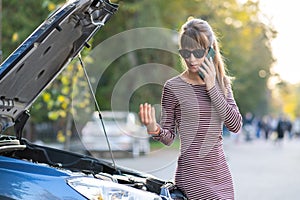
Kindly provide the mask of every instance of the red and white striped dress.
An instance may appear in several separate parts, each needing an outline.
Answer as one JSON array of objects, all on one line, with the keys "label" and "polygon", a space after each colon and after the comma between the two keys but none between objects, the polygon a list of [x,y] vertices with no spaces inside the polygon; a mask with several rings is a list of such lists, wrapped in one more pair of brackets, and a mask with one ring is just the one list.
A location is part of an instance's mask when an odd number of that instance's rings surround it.
[{"label": "red and white striped dress", "polygon": [[161,133],[153,138],[167,145],[171,145],[177,132],[181,140],[180,151],[175,178],[175,183],[187,196],[189,200],[199,200],[203,199],[207,200],[230,199],[234,199],[234,195],[233,184],[231,174],[226,161],[223,149],[222,138],[223,123],[231,132],[238,132],[242,125],[242,118],[232,94],[230,86],[228,86],[229,92],[226,99],[218,85],[207,91],[205,85],[193,85],[185,82],[179,75],[165,82],[162,95],[162,116],[160,124],[161,128]]}]

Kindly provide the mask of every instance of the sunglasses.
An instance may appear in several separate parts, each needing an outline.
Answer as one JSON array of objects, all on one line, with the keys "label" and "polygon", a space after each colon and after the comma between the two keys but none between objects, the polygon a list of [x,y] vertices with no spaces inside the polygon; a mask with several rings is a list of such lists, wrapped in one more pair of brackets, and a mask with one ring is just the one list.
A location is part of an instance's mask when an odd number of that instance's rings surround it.
[{"label": "sunglasses", "polygon": [[185,59],[186,59],[190,58],[191,54],[193,54],[195,58],[201,58],[205,55],[206,49],[196,49],[192,51],[185,49],[179,49],[179,54]]}]

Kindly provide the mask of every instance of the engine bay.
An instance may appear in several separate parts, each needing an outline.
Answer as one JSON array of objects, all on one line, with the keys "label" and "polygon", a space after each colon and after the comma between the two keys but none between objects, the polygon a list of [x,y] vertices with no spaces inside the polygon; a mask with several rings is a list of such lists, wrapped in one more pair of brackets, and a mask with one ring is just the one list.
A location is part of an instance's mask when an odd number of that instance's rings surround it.
[{"label": "engine bay", "polygon": [[94,178],[116,183],[128,186],[134,188],[155,193],[159,195],[163,192],[169,193],[172,197],[172,199],[186,199],[183,195],[172,182],[167,182],[143,173],[125,168],[115,166],[109,162],[84,155],[62,150],[40,145],[34,144],[25,139],[18,140],[15,136],[0,135],[0,155],[3,156],[29,162],[39,165],[46,165],[46,166],[67,172],[80,174],[84,176],[93,176]]}]

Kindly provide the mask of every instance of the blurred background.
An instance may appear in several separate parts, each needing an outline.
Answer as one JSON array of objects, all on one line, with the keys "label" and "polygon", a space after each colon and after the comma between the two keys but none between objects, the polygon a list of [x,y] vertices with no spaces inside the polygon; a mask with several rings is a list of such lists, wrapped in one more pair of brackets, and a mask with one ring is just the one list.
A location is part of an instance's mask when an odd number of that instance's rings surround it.
[{"label": "blurred background", "polygon": [[[295,63],[290,59],[296,56],[291,47],[296,41],[295,37],[288,35],[284,36],[279,32],[293,34],[293,30],[289,31],[283,18],[288,17],[290,12],[291,4],[286,4],[265,0],[226,0],[221,2],[208,0],[192,0],[188,1],[180,0],[175,1],[145,0],[112,1],[120,5],[120,9],[100,34],[96,34],[91,45],[95,46],[111,36],[131,29],[145,27],[160,27],[178,31],[181,25],[190,16],[197,17],[207,20],[212,26],[220,39],[221,49],[226,61],[229,74],[235,78],[233,85],[235,97],[241,111],[244,115],[250,111],[254,117],[260,118],[266,115],[274,117],[284,115],[291,120],[295,120],[300,111],[299,88]],[[1,10],[1,26],[0,46],[2,61],[28,37],[39,24],[64,1],[58,0],[34,0],[18,1],[0,0]],[[160,63],[174,68],[178,71],[182,71],[178,56],[162,50],[154,49],[141,49],[129,53],[118,58],[106,69],[96,92],[97,99],[101,102],[101,109],[106,110],[111,109],[111,98],[113,89],[116,82],[121,76],[135,66],[147,63]],[[70,107],[70,88],[73,82],[74,70],[77,66],[73,63],[70,70],[63,73],[60,79],[60,83],[55,84],[41,96],[31,111],[33,125],[42,121],[61,120],[67,119],[67,112]],[[137,112],[139,103],[147,101],[152,104],[160,104],[161,85],[153,84],[148,84],[135,91],[130,101],[130,111]],[[277,36],[279,39],[290,38],[290,42],[279,43]],[[289,60],[280,59],[285,55]],[[58,88],[64,92],[59,95]],[[44,110],[51,110],[51,112],[44,112]],[[88,48],[85,52],[91,51]]]},{"label": "blurred background", "polygon": [[[115,35],[132,29],[150,27],[158,27],[178,31],[181,25],[191,16],[207,20],[215,30],[220,41],[222,54],[224,55],[229,75],[235,77],[233,84],[234,95],[241,112],[245,117],[250,116],[249,122],[259,126],[266,124],[274,131],[277,127],[278,121],[282,119],[291,125],[298,120],[300,112],[300,91],[297,64],[293,58],[297,58],[295,47],[299,42],[295,35],[298,35],[293,22],[297,18],[292,1],[283,3],[265,0],[227,0],[221,1],[202,0],[178,1],[160,0],[139,0],[117,1],[113,0],[121,6],[117,13],[101,31],[92,39],[91,48],[84,50],[83,55],[87,62],[97,66],[102,63],[95,63],[88,55],[92,48]],[[31,108],[31,124],[28,137],[35,141],[37,136],[47,139],[65,143],[76,129],[81,129],[83,125],[75,127],[72,121],[76,111],[71,104],[74,93],[86,95],[77,107],[91,113],[94,107],[88,105],[93,104],[89,99],[89,92],[82,93],[87,83],[78,77],[82,77],[83,73],[78,62],[72,62],[62,74],[38,99]],[[65,1],[59,0],[28,0],[24,1],[0,0],[1,18],[0,23],[0,52],[2,61],[30,35],[46,17]],[[127,72],[135,67],[148,63],[159,63],[173,68],[179,72],[183,71],[178,55],[159,49],[145,48],[126,53],[113,61],[105,70],[102,75],[95,92],[101,110],[111,110],[112,94],[117,81]],[[142,86],[133,92],[128,103],[130,112],[138,112],[139,103],[148,102],[154,105],[159,105],[162,85],[150,83]],[[151,76],[156,77],[160,76],[161,72],[157,70],[152,72]],[[105,62],[105,60],[96,60],[96,62]],[[79,86],[74,89],[73,84]],[[297,129],[294,134],[299,134]]]}]

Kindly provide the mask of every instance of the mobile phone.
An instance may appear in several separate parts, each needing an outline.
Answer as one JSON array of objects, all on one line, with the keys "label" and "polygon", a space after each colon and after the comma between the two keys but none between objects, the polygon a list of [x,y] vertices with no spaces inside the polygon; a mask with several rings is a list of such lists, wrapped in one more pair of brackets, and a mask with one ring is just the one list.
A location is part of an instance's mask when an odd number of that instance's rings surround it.
[{"label": "mobile phone", "polygon": [[[209,47],[209,50],[207,55],[206,56],[210,61],[210,57],[212,57],[212,59],[214,59],[215,53],[215,52],[212,47]],[[205,77],[203,73],[200,71],[198,73],[201,79],[204,80],[204,76]],[[203,68],[202,64],[201,67]]]}]

